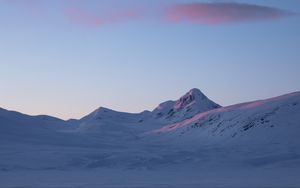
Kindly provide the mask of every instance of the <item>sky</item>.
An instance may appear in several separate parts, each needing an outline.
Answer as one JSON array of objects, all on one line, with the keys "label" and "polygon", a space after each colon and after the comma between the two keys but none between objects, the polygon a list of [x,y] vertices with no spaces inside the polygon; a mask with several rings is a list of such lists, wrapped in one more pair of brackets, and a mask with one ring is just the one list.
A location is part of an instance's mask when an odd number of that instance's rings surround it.
[{"label": "sky", "polygon": [[207,1],[193,0],[100,0],[0,0],[0,107],[32,115],[45,114],[55,116],[63,119],[80,118],[101,106],[120,111],[135,112],[154,109],[158,104],[167,100],[175,100],[192,88],[198,88],[211,99],[223,106],[276,96],[300,90],[300,0],[270,0],[266,1],[256,0],[247,1],[243,0],[228,1],[220,0]]}]

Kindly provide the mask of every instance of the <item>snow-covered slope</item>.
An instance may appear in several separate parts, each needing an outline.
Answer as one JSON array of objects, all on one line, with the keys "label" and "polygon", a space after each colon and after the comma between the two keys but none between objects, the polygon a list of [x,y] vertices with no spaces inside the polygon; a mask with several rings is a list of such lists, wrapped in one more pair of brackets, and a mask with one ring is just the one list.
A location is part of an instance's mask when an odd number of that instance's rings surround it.
[{"label": "snow-covered slope", "polygon": [[[182,187],[203,185],[205,187],[239,187],[244,186],[249,187],[268,186],[273,187],[300,186],[299,176],[300,172],[300,91],[273,98],[234,105],[225,107],[221,107],[209,99],[197,89],[193,89],[176,101],[170,101],[160,104],[156,109],[136,114],[118,112],[102,107],[79,120],[65,121],[47,116],[29,116],[15,112],[0,109],[0,187],[39,186],[51,187],[51,182],[55,182],[60,179],[59,186],[76,187],[84,183],[93,183],[92,185],[86,184],[82,187],[123,187],[126,185],[141,186],[133,183],[146,183],[142,186],[153,186],[153,181],[166,187],[183,184]],[[28,174],[27,178],[17,175],[23,173]],[[33,177],[39,177],[39,180],[32,182]],[[63,180],[55,174],[63,174]]]},{"label": "snow-covered slope", "polygon": [[29,135],[37,134],[37,135],[43,132],[50,132],[55,130],[62,129],[65,127],[65,121],[52,117],[43,115],[37,116],[31,116],[23,114],[18,112],[5,110],[0,108],[0,130],[1,130],[0,134],[2,138],[9,136],[16,135],[20,138],[25,137],[25,138]]},{"label": "snow-covered slope", "polygon": [[192,117],[178,122],[169,124],[157,129],[148,132],[145,134],[150,136],[171,137],[176,137],[176,141],[183,139],[184,140],[183,144],[185,145],[187,140],[191,140],[201,142],[215,142],[220,141],[228,143],[232,143],[233,141],[241,143],[241,141],[261,144],[269,142],[290,142],[300,144],[300,139],[297,138],[300,133],[300,92],[293,93],[273,98],[229,106],[211,110],[205,112],[199,113]]},{"label": "snow-covered slope", "polygon": [[45,115],[31,116],[27,115],[14,111],[9,111],[2,108],[0,108],[0,118],[16,122],[23,124],[28,124],[45,126],[49,126],[53,128],[53,127],[57,125],[61,125],[65,122],[63,120],[53,117]]}]

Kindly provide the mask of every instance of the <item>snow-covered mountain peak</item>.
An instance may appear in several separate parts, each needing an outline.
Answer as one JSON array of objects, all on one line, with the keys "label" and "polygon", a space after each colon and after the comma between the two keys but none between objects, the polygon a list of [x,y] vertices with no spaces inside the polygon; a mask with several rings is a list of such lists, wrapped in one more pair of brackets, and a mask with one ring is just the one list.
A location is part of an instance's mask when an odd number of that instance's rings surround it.
[{"label": "snow-covered mountain peak", "polygon": [[154,109],[153,113],[156,118],[169,120],[173,121],[177,121],[181,119],[185,119],[190,117],[198,113],[203,112],[217,108],[221,107],[220,106],[212,101],[203,94],[199,89],[195,88],[189,91],[184,95],[177,100],[175,101],[167,101],[163,103],[161,103],[158,107]]},{"label": "snow-covered mountain peak", "polygon": [[114,111],[108,108],[102,107],[100,107],[95,110],[91,112],[91,113],[81,119],[84,119],[88,117],[91,118],[96,118],[102,116],[104,114],[113,113]]},{"label": "snow-covered mountain peak", "polygon": [[100,107],[93,112],[94,113],[98,114],[99,113],[103,113],[114,112],[114,110],[104,107]]},{"label": "snow-covered mountain peak", "polygon": [[202,96],[206,97],[202,92],[201,90],[197,88],[194,88],[192,89],[186,93],[186,95],[189,94],[187,95],[199,96],[204,97]]},{"label": "snow-covered mountain peak", "polygon": [[199,103],[204,100],[208,100],[208,99],[199,89],[195,88],[193,89],[192,89],[183,96],[178,100],[176,102],[175,107],[176,109],[183,108],[187,106],[191,105],[195,103]]}]

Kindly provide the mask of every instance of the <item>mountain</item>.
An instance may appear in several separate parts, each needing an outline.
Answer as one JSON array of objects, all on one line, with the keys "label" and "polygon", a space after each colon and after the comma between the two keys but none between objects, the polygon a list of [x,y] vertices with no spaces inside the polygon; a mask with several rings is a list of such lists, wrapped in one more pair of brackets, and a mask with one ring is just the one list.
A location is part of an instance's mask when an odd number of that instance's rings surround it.
[{"label": "mountain", "polygon": [[186,187],[299,187],[300,161],[300,91],[272,98],[222,107],[209,99],[199,89],[192,89],[177,100],[164,102],[152,111],[146,111],[134,114],[115,111],[101,107],[88,115],[78,120],[65,121],[49,116],[30,116],[15,112],[0,109],[0,187],[60,187],[167,187],[180,185]]},{"label": "mountain", "polygon": [[79,120],[82,123],[79,125],[84,126],[88,125],[93,126],[111,124],[136,124],[141,123],[146,119],[149,117],[150,113],[149,111],[145,111],[140,113],[134,113],[118,112],[107,108],[101,107]]},{"label": "mountain", "polygon": [[126,133],[125,128],[133,130],[134,129],[141,129],[141,131],[145,131],[151,129],[159,127],[168,123],[175,122],[189,118],[199,113],[218,108],[221,106],[208,99],[199,89],[192,89],[176,101],[167,101],[162,103],[151,112],[146,110],[140,113],[135,113],[118,112],[107,108],[101,107],[97,109],[88,115],[79,120],[80,124],[79,129],[83,131],[103,132],[109,129],[116,129],[115,131]]},{"label": "mountain", "polygon": [[36,131],[41,131],[52,130],[56,129],[63,128],[63,124],[64,126],[66,122],[60,119],[45,115],[33,116],[26,115],[18,112],[5,110],[5,109],[0,108],[0,129],[3,135],[5,133],[10,133],[14,132],[16,134],[34,133]]},{"label": "mountain", "polygon": [[168,120],[174,122],[188,118],[189,118],[193,116],[198,113],[203,112],[221,107],[221,106],[217,104],[209,99],[198,89],[193,88],[195,89],[192,89],[179,99],[175,101],[167,101],[163,103],[162,103],[156,108],[152,111],[154,117],[161,119]]},{"label": "mountain", "polygon": [[177,139],[197,139],[202,142],[221,141],[231,142],[235,141],[240,143],[245,141],[253,143],[276,142],[280,137],[280,143],[295,144],[295,145],[300,144],[300,139],[296,138],[300,131],[300,126],[298,126],[300,119],[300,92],[296,92],[269,99],[245,103],[219,108],[196,114],[195,116],[175,123],[168,124],[160,128],[151,131],[145,134],[148,135],[163,135],[162,137],[169,135]]}]

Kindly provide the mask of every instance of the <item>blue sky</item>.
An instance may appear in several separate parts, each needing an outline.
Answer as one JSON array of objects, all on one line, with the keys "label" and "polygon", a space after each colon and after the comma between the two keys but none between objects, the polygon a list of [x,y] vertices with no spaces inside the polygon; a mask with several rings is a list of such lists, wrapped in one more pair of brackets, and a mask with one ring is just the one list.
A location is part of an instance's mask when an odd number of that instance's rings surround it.
[{"label": "blue sky", "polygon": [[165,100],[176,99],[192,88],[197,87],[209,97],[222,105],[227,105],[265,98],[300,90],[300,50],[300,9],[300,1],[189,1],[150,1],[128,0],[121,1],[63,0],[44,1],[30,0],[0,0],[0,107],[32,114],[48,114],[63,118],[78,118],[101,106],[123,111],[138,112],[146,109],[150,110]]}]

